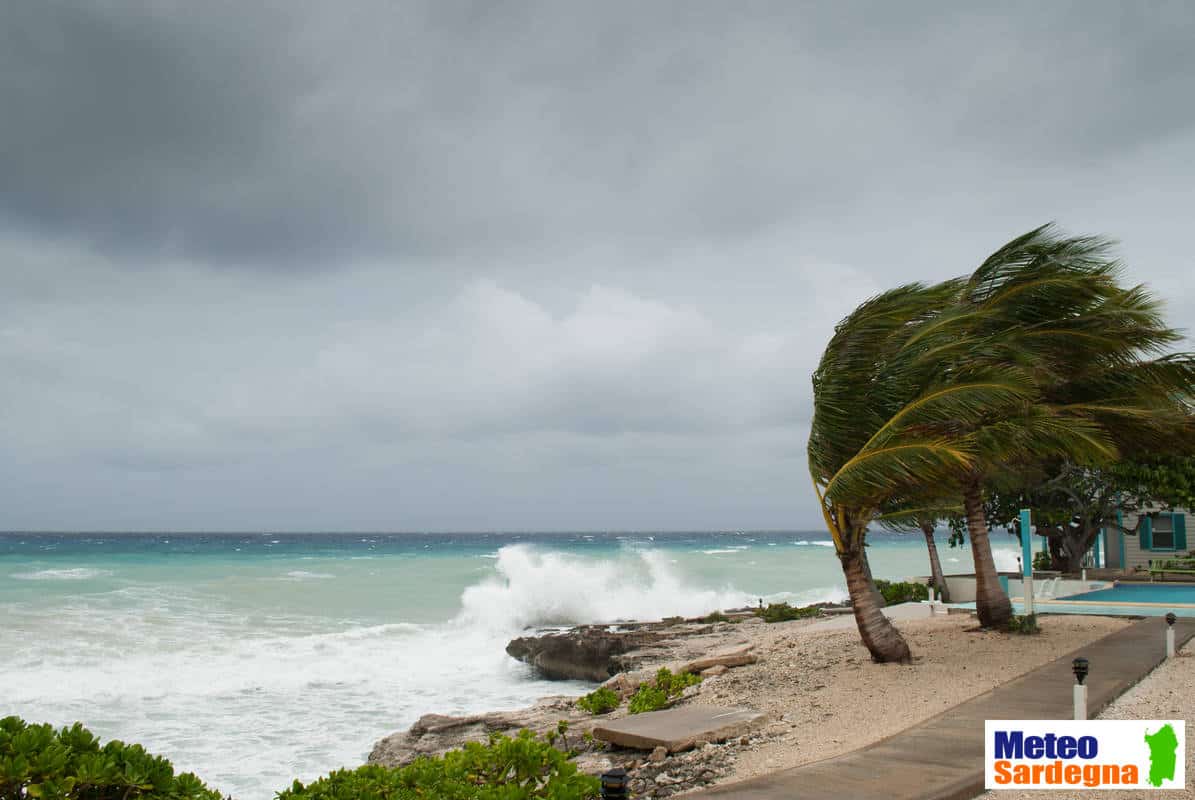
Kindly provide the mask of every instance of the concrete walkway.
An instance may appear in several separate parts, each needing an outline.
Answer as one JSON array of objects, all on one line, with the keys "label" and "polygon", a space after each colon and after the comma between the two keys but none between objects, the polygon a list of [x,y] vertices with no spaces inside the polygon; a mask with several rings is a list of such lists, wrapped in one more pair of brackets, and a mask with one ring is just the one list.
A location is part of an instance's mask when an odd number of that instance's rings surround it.
[{"label": "concrete walkway", "polygon": [[[1090,659],[1089,713],[1092,717],[1165,660],[1164,621],[1153,618],[1142,620],[880,742],[846,754],[767,775],[695,793],[688,797],[752,800],[890,800],[967,800],[983,792],[984,719],[1070,719],[1072,715],[1072,659],[1080,654]],[[1178,648],[1195,634],[1195,620],[1180,620],[1175,626]]]}]

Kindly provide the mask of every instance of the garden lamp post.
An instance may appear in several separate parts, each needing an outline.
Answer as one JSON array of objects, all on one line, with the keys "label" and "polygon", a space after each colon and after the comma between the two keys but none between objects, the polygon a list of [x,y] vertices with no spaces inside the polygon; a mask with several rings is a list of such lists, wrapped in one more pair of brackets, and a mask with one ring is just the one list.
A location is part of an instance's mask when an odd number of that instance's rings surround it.
[{"label": "garden lamp post", "polygon": [[1073,659],[1072,668],[1076,681],[1073,688],[1074,720],[1087,720],[1087,688],[1085,681],[1089,672],[1089,660],[1083,656]]},{"label": "garden lamp post", "polygon": [[618,768],[601,774],[601,794],[602,800],[628,800],[629,796],[628,789],[629,780],[627,771],[622,768]]},{"label": "garden lamp post", "polygon": [[1166,649],[1166,658],[1174,658],[1176,652],[1174,627],[1177,617],[1172,611],[1166,614],[1165,619],[1167,626],[1165,633]]}]

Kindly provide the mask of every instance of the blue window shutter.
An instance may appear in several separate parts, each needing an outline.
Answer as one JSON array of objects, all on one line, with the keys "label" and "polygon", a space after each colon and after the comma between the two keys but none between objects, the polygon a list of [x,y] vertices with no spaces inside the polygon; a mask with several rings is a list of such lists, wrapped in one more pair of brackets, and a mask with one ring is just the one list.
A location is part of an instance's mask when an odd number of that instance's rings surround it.
[{"label": "blue window shutter", "polygon": [[1180,512],[1173,513],[1173,525],[1175,550],[1180,552],[1188,549],[1185,524],[1185,514]]},{"label": "blue window shutter", "polygon": [[1142,519],[1139,533],[1140,543],[1140,548],[1144,551],[1152,550],[1152,518],[1147,515]]}]

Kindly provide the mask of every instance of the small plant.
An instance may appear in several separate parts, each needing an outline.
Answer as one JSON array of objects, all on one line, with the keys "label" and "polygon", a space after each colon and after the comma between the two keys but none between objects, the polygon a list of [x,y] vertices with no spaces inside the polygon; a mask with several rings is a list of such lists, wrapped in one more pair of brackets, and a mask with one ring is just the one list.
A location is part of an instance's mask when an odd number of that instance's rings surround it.
[{"label": "small plant", "polygon": [[44,798],[48,800],[221,800],[220,793],[207,787],[191,773],[176,774],[169,760],[147,753],[143,747],[114,740],[101,746],[97,738],[79,723],[57,730],[47,724],[31,725],[17,717],[0,718],[0,799]]},{"label": "small plant", "polygon": [[820,615],[820,609],[816,606],[794,607],[785,602],[768,605],[755,610],[755,614],[763,619],[765,623],[775,623],[814,617]]},{"label": "small plant", "polygon": [[1035,570],[1051,570],[1053,565],[1053,560],[1050,553],[1040,551],[1034,554],[1032,561],[1032,568]]},{"label": "small plant", "polygon": [[649,684],[642,684],[631,697],[628,704],[628,713],[636,714],[660,710],[668,705],[668,697],[665,692]]},{"label": "small plant", "polygon": [[621,696],[616,692],[608,688],[602,687],[578,699],[576,704],[581,709],[593,715],[599,715],[609,713],[618,707],[621,702]]},{"label": "small plant", "polygon": [[628,706],[629,713],[635,714],[659,710],[667,706],[671,700],[681,695],[685,688],[700,683],[701,677],[691,673],[683,673],[673,674],[668,668],[660,668],[657,672],[655,680],[651,683],[643,683],[631,697]]},{"label": "small plant", "polygon": [[731,618],[725,614],[721,610],[717,610],[712,612],[701,619],[702,622],[709,624],[723,622],[731,622]]},{"label": "small plant", "polygon": [[894,582],[883,580],[876,580],[875,583],[877,588],[881,593],[887,605],[896,605],[901,603],[928,600],[929,596],[928,586],[924,584],[911,582]]},{"label": "small plant", "polygon": [[1027,615],[1014,615],[1008,622],[1010,632],[1022,635],[1034,635],[1039,634],[1041,630],[1037,620],[1036,614],[1031,614]]},{"label": "small plant", "polygon": [[[473,742],[437,758],[422,758],[407,766],[396,769],[371,764],[353,770],[341,769],[306,785],[296,780],[292,787],[276,795],[278,800],[346,800],[350,799],[393,800],[418,800],[423,797],[444,800],[526,800],[590,800],[599,796],[599,779],[579,772],[566,754],[525,730],[512,738],[498,733],[491,736],[488,744]],[[556,733],[564,734],[558,725]]]}]

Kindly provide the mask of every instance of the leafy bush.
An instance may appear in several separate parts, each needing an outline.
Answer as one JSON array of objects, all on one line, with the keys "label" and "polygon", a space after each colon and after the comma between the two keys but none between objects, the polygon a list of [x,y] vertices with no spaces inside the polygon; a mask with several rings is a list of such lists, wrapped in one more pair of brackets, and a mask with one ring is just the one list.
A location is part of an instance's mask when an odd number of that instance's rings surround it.
[{"label": "leafy bush", "polygon": [[770,604],[765,608],[755,609],[755,614],[760,617],[767,623],[774,623],[814,617],[820,615],[820,608],[816,606],[794,607],[785,602]]},{"label": "leafy bush", "polygon": [[1032,568],[1035,570],[1051,570],[1053,565],[1053,560],[1050,553],[1039,551],[1033,555],[1032,562]]},{"label": "leafy bush", "polygon": [[754,610],[756,617],[760,617],[765,622],[788,622],[792,619],[806,619],[820,615],[821,609],[815,605],[792,606],[787,603],[768,603],[767,607],[761,606]]},{"label": "leafy bush", "polygon": [[278,794],[278,800],[464,800],[586,800],[599,797],[600,783],[597,778],[579,772],[566,754],[525,730],[513,738],[494,733],[487,744],[472,742],[439,758],[422,758],[403,768],[390,768],[374,765],[336,771],[308,785],[296,781],[291,788]]},{"label": "leafy bush", "polygon": [[621,696],[616,692],[608,688],[602,687],[584,696],[577,701],[577,706],[591,714],[596,715],[608,713],[618,707],[621,702]]},{"label": "leafy bush", "polygon": [[189,773],[176,774],[169,760],[148,753],[139,745],[128,745],[114,739],[101,747],[98,739],[80,724],[56,730],[47,724],[30,725],[14,715],[0,720],[0,797],[4,800],[23,800],[30,797],[45,800],[219,800],[222,796]]},{"label": "leafy bush", "polygon": [[730,622],[732,621],[730,617],[725,614],[720,610],[712,612],[701,619],[702,622],[707,623]]},{"label": "leafy bush", "polygon": [[912,582],[892,582],[884,580],[876,580],[875,583],[887,605],[892,605],[929,599],[928,585]]},{"label": "leafy bush", "polygon": [[1010,619],[1008,624],[1010,632],[1025,635],[1032,635],[1039,634],[1041,630],[1035,614],[1027,615],[1015,615]]},{"label": "leafy bush", "polygon": [[701,683],[701,677],[691,673],[682,673],[674,674],[667,668],[659,668],[654,682],[641,684],[628,702],[628,713],[635,714],[659,710],[667,706],[670,700],[680,695],[686,687]]},{"label": "leafy bush", "polygon": [[628,713],[636,714],[660,710],[666,707],[668,703],[668,697],[665,692],[649,684],[642,684],[631,697],[628,704]]}]

